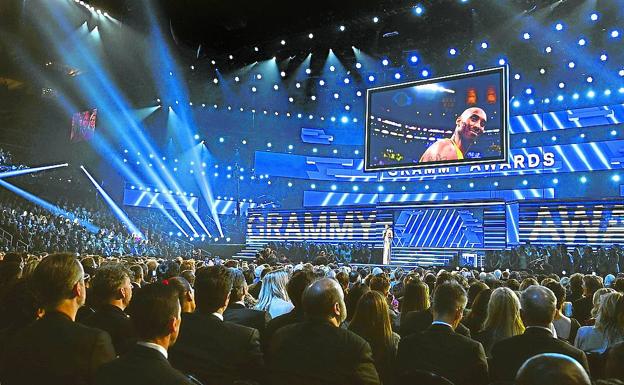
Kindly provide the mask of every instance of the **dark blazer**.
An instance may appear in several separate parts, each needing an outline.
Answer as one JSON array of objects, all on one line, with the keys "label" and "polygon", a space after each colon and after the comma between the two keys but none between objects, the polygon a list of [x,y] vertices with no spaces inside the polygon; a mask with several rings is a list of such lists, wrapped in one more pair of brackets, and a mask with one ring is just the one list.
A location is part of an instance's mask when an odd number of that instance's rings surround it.
[{"label": "dark blazer", "polygon": [[[433,314],[431,308],[423,311],[412,311],[407,313],[401,322],[399,334],[403,337],[424,331],[429,328],[433,321]],[[455,332],[466,337],[470,338],[471,334],[469,329],[460,323],[456,328]]]},{"label": "dark blazer", "polygon": [[223,314],[224,320],[252,328],[257,329],[262,336],[266,324],[270,318],[270,317],[266,311],[245,308],[245,306],[237,303],[230,303]]},{"label": "dark blazer", "polygon": [[348,385],[352,384],[365,385],[375,385],[380,383],[374,363],[370,346],[366,341],[351,331],[336,327],[325,320],[309,320],[303,322],[285,326],[276,331],[269,346],[267,354],[267,364],[269,368],[270,383],[274,385],[321,385]]},{"label": "dark blazer", "polygon": [[573,312],[572,317],[576,319],[582,325],[586,325],[587,320],[591,319],[591,310],[593,307],[593,297],[583,297],[573,302],[572,307]]},{"label": "dark blazer", "polygon": [[151,385],[155,384],[164,385],[189,385],[192,383],[182,373],[173,368],[167,360],[159,351],[140,345],[134,345],[124,356],[101,366],[96,373],[95,380],[95,385]]},{"label": "dark blazer", "polygon": [[457,333],[447,325],[436,324],[430,326],[425,331],[409,335],[400,340],[397,356],[396,374],[400,376],[415,370],[425,370],[447,378],[456,385],[479,385],[488,383],[488,365],[484,350],[481,344],[467,337]]},{"label": "dark blazer", "polygon": [[0,382],[4,385],[22,384],[26,385],[41,384],[78,385],[91,384],[97,368],[101,365],[115,358],[115,352],[109,336],[106,332],[74,322],[67,315],[57,312],[48,312],[43,318],[34,322],[19,332],[9,340],[4,351],[4,357],[0,357]]},{"label": "dark blazer", "polygon": [[261,333],[261,340],[263,348],[265,352],[269,345],[275,332],[285,326],[305,321],[304,320],[304,312],[295,308],[288,313],[284,314],[272,319],[267,323],[264,333]]},{"label": "dark blazer", "polygon": [[111,337],[113,345],[118,356],[127,352],[134,344],[136,340],[133,324],[129,317],[123,310],[116,306],[110,305],[102,305],[95,313],[84,320],[83,324],[106,331]]},{"label": "dark blazer", "polygon": [[584,352],[576,348],[565,342],[553,337],[551,333],[545,329],[529,327],[525,330],[524,334],[516,336],[500,341],[492,347],[491,374],[492,381],[513,381],[518,370],[523,363],[529,358],[542,353],[560,353],[571,357],[575,359],[589,372],[589,368],[587,358]]},{"label": "dark blazer", "polygon": [[261,380],[264,375],[264,361],[260,347],[259,332],[254,329],[221,320],[212,314],[205,314],[197,313],[183,313],[179,335],[177,341],[169,351],[171,362],[175,368],[187,374],[191,374],[207,385],[212,384],[216,385],[231,384],[236,380]]}]

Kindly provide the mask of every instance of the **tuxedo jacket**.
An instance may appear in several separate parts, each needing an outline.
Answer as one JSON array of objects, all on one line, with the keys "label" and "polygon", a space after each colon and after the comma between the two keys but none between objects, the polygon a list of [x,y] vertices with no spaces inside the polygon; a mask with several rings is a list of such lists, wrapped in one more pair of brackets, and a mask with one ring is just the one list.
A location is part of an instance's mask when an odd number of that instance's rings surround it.
[{"label": "tuxedo jacket", "polygon": [[101,366],[96,373],[95,380],[95,385],[151,385],[155,384],[164,385],[189,385],[192,383],[182,373],[173,368],[164,356],[158,351],[154,349],[139,345],[134,345],[124,356]]},{"label": "tuxedo jacket", "polygon": [[271,341],[276,331],[286,326],[304,321],[304,314],[303,310],[297,311],[299,309],[295,308],[288,313],[284,314],[272,319],[268,322],[264,331],[261,335],[261,340],[264,352],[266,352]]},{"label": "tuxedo jacket", "polygon": [[[401,322],[400,327],[400,331],[399,333],[401,337],[405,337],[411,334],[418,333],[427,330],[433,321],[433,314],[431,308],[423,311],[412,311],[407,313]],[[460,323],[455,330],[455,332],[466,337],[470,338],[471,334],[469,329]]]},{"label": "tuxedo jacket", "polygon": [[273,336],[267,352],[267,364],[269,372],[270,384],[277,385],[348,385],[352,384],[365,385],[379,385],[379,378],[374,363],[370,346],[364,339],[349,330],[338,328],[326,321],[320,320],[308,320],[303,322],[285,326],[276,331]]},{"label": "tuxedo jacket", "polygon": [[591,319],[591,311],[593,307],[593,301],[592,297],[582,297],[572,303],[572,308],[573,312],[572,317],[576,319],[582,325],[586,325],[587,320]]},{"label": "tuxedo jacket", "polygon": [[224,320],[226,321],[256,329],[262,335],[264,331],[266,324],[270,318],[266,311],[245,308],[245,306],[237,303],[230,303],[223,314]]},{"label": "tuxedo jacket", "polygon": [[399,376],[408,374],[414,370],[422,370],[432,372],[448,379],[456,385],[483,385],[488,384],[488,362],[483,348],[480,343],[457,333],[450,326],[439,324],[432,324],[423,332],[408,335],[400,340],[397,356],[395,373]]},{"label": "tuxedo jacket", "polygon": [[492,381],[513,381],[518,370],[526,360],[536,355],[544,353],[557,353],[566,355],[577,360],[586,370],[589,374],[589,368],[587,358],[584,352],[559,339],[553,337],[548,330],[540,328],[528,327],[522,335],[515,336],[498,342],[492,347],[491,372],[490,370]]},{"label": "tuxedo jacket", "polygon": [[95,313],[84,320],[83,324],[106,331],[111,337],[113,345],[118,356],[122,355],[128,351],[133,346],[136,341],[134,327],[129,317],[123,310],[116,306],[110,305],[104,305],[97,309]]},{"label": "tuxedo jacket", "polygon": [[222,321],[213,314],[205,314],[197,313],[183,313],[179,335],[177,341],[169,351],[169,358],[173,366],[184,373],[192,375],[207,385],[218,385],[231,384],[237,380],[250,380],[261,381],[264,376],[264,361],[260,346],[259,334],[257,330],[226,321]]},{"label": "tuxedo jacket", "polygon": [[35,321],[8,340],[3,355],[0,359],[0,382],[4,385],[22,385],[45,384],[74,385],[91,384],[97,368],[101,365],[114,359],[115,353],[110,337],[106,332],[74,322],[67,316],[59,312],[48,312],[42,319]]}]

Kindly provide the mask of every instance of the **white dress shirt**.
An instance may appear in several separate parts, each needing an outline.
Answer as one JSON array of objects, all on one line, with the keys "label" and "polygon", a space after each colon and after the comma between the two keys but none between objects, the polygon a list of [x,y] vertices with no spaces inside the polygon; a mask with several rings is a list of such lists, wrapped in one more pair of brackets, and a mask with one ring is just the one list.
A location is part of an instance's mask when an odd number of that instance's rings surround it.
[{"label": "white dress shirt", "polygon": [[168,359],[168,353],[166,349],[160,345],[153,343],[145,341],[138,341],[137,344],[148,348],[156,350],[162,354],[165,358],[166,359]]}]

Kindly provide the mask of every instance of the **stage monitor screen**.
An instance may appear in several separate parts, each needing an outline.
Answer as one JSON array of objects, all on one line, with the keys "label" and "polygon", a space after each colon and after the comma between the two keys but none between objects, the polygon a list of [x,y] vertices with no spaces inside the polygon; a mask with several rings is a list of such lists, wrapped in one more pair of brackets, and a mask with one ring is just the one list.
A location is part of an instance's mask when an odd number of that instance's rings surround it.
[{"label": "stage monitor screen", "polygon": [[507,66],[369,89],[367,95],[365,171],[393,170],[413,168],[459,166],[468,164],[497,163],[508,161],[508,87]]},{"label": "stage monitor screen", "polygon": [[92,109],[90,110],[74,113],[72,117],[72,126],[70,134],[70,141],[73,142],[89,141],[94,135],[96,126],[97,118],[97,109]]}]

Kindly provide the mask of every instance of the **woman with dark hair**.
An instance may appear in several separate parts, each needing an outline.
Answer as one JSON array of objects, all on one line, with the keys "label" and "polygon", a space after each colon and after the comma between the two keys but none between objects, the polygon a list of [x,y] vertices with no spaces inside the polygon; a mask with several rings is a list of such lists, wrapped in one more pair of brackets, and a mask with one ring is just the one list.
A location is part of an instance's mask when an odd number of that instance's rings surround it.
[{"label": "woman with dark hair", "polygon": [[401,322],[409,311],[418,311],[418,312],[427,310],[430,306],[430,301],[429,286],[419,279],[414,278],[407,280],[404,286],[404,295],[401,301]]},{"label": "woman with dark hair", "polygon": [[357,283],[348,291],[350,292],[346,295],[345,302],[347,310],[347,316],[345,324],[348,324],[352,319],[356,309],[358,302],[363,295],[370,291],[370,288],[366,284],[362,283]]},{"label": "woman with dark hair", "polygon": [[484,283],[480,281],[475,281],[477,282],[472,283],[469,288],[467,292],[467,302],[466,309],[471,309],[473,304],[476,299],[478,295],[478,294],[487,289],[489,289],[489,286]]},{"label": "woman with dark hair", "polygon": [[491,289],[487,288],[487,289],[480,291],[476,297],[468,314],[464,318],[462,322],[470,331],[472,335],[476,334],[482,329],[488,314],[488,308],[490,297],[492,293]]},{"label": "woman with dark hair", "polygon": [[382,294],[376,291],[369,291],[361,297],[358,303],[353,317],[349,325],[349,329],[363,338],[370,344],[372,350],[376,368],[382,384],[388,384],[392,383],[392,370],[400,338],[399,335],[393,332],[391,325],[388,306],[386,299]]},{"label": "woman with dark hair", "polygon": [[557,333],[557,337],[570,343],[573,344],[575,340],[577,332],[580,327],[580,323],[574,318],[570,318],[563,314],[563,309],[566,299],[566,294],[565,289],[559,282],[551,281],[543,285],[553,292],[557,300],[556,304],[557,308],[553,322],[553,325]]},{"label": "woman with dark hair", "polygon": [[181,313],[191,313],[195,311],[195,304],[194,291],[189,282],[185,278],[181,277],[174,277],[162,282],[173,287],[176,291],[178,295],[180,303],[181,309]]}]

